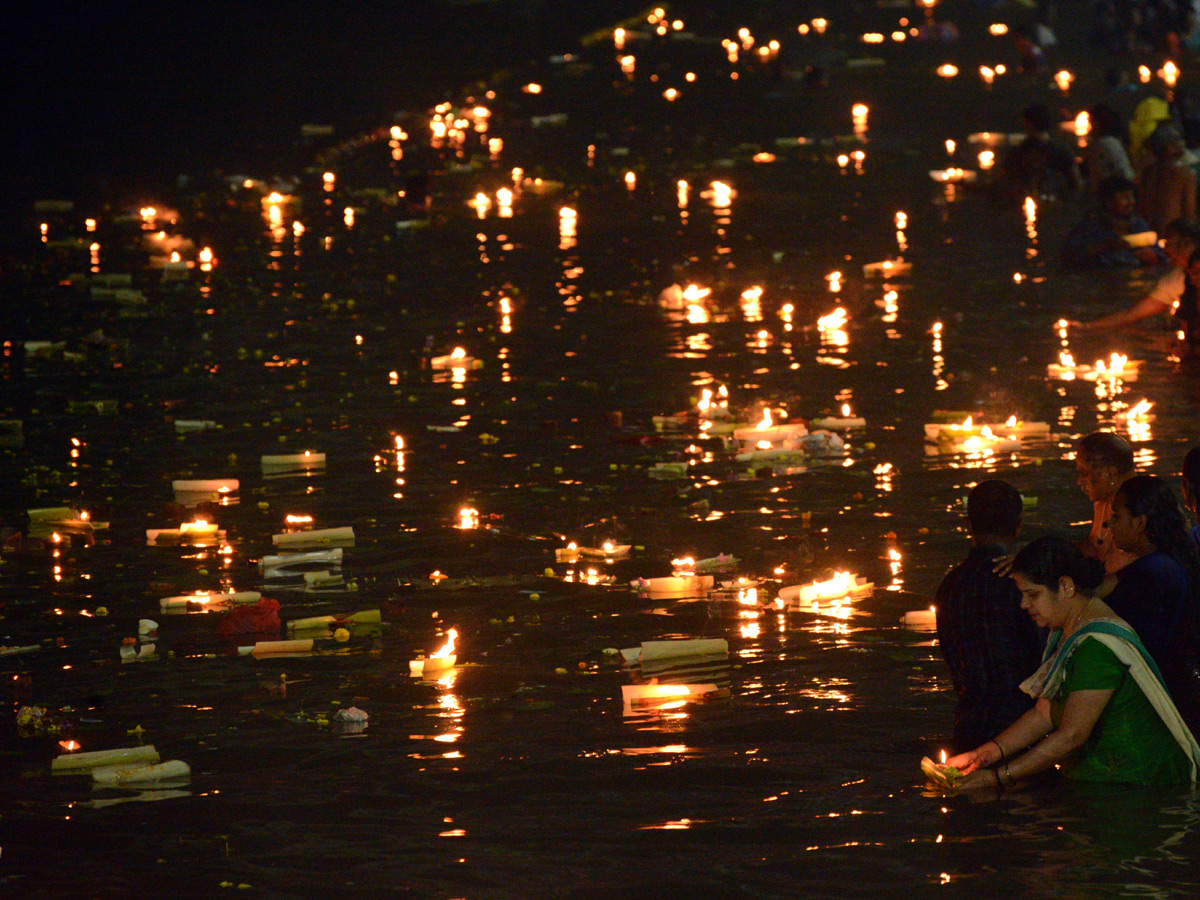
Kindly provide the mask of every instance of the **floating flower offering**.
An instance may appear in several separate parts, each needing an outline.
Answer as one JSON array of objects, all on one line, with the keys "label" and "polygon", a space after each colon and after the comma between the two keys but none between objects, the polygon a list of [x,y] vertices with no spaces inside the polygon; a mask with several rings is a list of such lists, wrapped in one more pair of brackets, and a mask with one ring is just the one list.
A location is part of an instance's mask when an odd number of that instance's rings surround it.
[{"label": "floating flower offering", "polygon": [[1107,363],[1103,360],[1098,360],[1094,366],[1083,364],[1076,364],[1071,354],[1064,350],[1060,355],[1060,363],[1047,365],[1048,377],[1066,381],[1075,380],[1096,381],[1105,380],[1131,382],[1137,381],[1139,367],[1143,363],[1139,360],[1129,360],[1127,356],[1114,352]]},{"label": "floating flower offering", "polygon": [[409,662],[410,675],[419,677],[434,672],[439,672],[454,666],[456,662],[455,646],[458,635],[456,629],[452,628],[447,631],[447,643],[428,657],[415,659]]}]

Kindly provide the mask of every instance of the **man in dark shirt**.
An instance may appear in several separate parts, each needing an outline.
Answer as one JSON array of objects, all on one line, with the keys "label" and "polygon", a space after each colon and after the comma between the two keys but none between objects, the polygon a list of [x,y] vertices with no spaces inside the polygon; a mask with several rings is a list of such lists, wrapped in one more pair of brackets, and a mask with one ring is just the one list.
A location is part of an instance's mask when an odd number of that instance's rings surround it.
[{"label": "man in dark shirt", "polygon": [[997,575],[993,570],[996,558],[1009,553],[1021,525],[1022,501],[1018,490],[1002,480],[985,480],[974,487],[968,496],[967,511],[974,546],[967,558],[947,574],[936,594],[937,633],[941,651],[949,666],[957,697],[953,744],[956,753],[982,745],[1009,726],[1033,704],[1032,699],[1019,690],[1019,683],[1034,672],[1041,663],[1043,639],[1030,617],[1020,607],[1020,594],[1010,577]]}]

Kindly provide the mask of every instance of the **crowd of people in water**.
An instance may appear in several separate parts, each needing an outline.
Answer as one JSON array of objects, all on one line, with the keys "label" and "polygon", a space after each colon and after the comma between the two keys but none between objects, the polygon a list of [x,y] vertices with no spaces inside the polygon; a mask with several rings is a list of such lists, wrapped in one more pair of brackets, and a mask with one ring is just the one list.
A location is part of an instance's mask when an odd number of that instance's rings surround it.
[{"label": "crowd of people in water", "polygon": [[[1078,441],[1075,457],[1079,486],[1093,503],[1092,527],[1082,542],[1044,535],[1018,550],[1023,504],[1019,491],[1003,479],[984,480],[970,491],[966,510],[973,546],[966,558],[946,575],[936,594],[938,640],[957,694],[950,768],[958,770],[958,789],[1001,789],[1057,770],[1076,780],[1153,785],[1195,784],[1200,768],[1200,526],[1188,527],[1187,512],[1200,521],[1200,446],[1184,458],[1180,500],[1167,478],[1137,472],[1132,446],[1113,432],[1095,432]],[[1106,75],[1106,96],[1088,110],[1090,137],[1080,152],[1058,138],[1060,115],[1044,103],[1023,110],[1023,136],[1000,161],[989,191],[998,203],[1022,202],[1025,198],[1086,198],[1093,209],[1066,235],[1061,262],[1070,269],[1161,269],[1152,289],[1128,308],[1094,319],[1067,323],[1079,333],[1120,330],[1157,316],[1174,317],[1186,357],[1200,357],[1200,223],[1197,218],[1197,174],[1200,170],[1200,101],[1178,87],[1154,88],[1133,84],[1119,66]],[[1152,49],[1178,59],[1200,51],[1200,11],[1191,0],[1096,0],[1092,42],[1116,56]],[[1057,3],[1042,2],[1037,26],[1021,28],[1016,37],[1026,70],[1043,69]]]},{"label": "crowd of people in water", "polygon": [[962,772],[961,789],[1001,788],[1057,768],[1072,779],[1152,785],[1194,784],[1200,761],[1200,605],[1200,524],[1189,529],[1183,507],[1200,516],[1200,446],[1187,453],[1182,471],[1182,505],[1166,478],[1136,472],[1132,447],[1116,433],[1096,432],[1079,440],[1076,450],[1077,483],[1093,503],[1093,524],[1087,537],[1077,544],[1057,536],[1042,536],[1012,555],[1022,525],[1022,497],[1015,487],[999,478],[980,482],[970,492],[966,510],[974,546],[966,559],[947,574],[936,596],[938,643],[949,667],[957,696],[952,756],[946,763]]}]

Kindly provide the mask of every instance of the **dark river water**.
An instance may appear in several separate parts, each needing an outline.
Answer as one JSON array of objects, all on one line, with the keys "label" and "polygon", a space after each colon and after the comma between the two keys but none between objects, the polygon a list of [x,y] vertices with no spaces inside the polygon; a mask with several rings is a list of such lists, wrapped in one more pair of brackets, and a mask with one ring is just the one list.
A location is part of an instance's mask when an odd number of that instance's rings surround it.
[{"label": "dark river water", "polygon": [[[858,40],[865,30],[890,34],[910,9],[827,2],[828,32],[799,35],[804,4],[754,4],[746,20],[759,44],[780,39],[781,61],[727,63],[721,39],[737,39],[737,19],[704,11],[673,41],[636,37],[620,55],[607,37],[568,61],[542,60],[472,90],[447,84],[444,99],[461,111],[488,107],[488,132],[467,129],[463,152],[431,145],[428,110],[402,117],[397,161],[384,122],[281,183],[235,185],[198,173],[181,189],[68,212],[24,213],[29,249],[6,271],[2,418],[23,421],[23,447],[0,450],[7,521],[29,508],[73,505],[110,526],[94,535],[12,545],[0,565],[0,643],[37,649],[0,659],[4,699],[0,882],[12,897],[384,897],[475,898],[943,896],[1195,897],[1200,809],[1192,792],[1049,784],[983,800],[930,794],[917,761],[948,743],[954,694],[931,632],[899,625],[903,612],[926,608],[943,573],[967,552],[962,499],[978,479],[1004,476],[1030,497],[1024,534],[1081,533],[1091,514],[1069,459],[1074,438],[1102,427],[1130,432],[1117,414],[1146,397],[1156,418],[1131,433],[1142,469],[1173,477],[1193,437],[1197,394],[1163,326],[1070,343],[1081,363],[1119,350],[1142,362],[1136,381],[1048,380],[1061,346],[1054,322],[1122,308],[1152,281],[1062,272],[1056,249],[1085,204],[1041,201],[1032,217],[929,179],[957,140],[955,164],[977,169],[971,132],[1015,132],[1022,105],[1043,98],[1073,114],[1099,97],[1104,64],[1082,45],[1083,22],[1064,22],[1055,62],[1077,72],[1070,94],[1057,94],[1049,76],[1004,75],[986,89],[977,66],[1017,63],[1009,38],[992,38],[975,4],[942,4],[964,33],[956,44]],[[834,428],[844,447],[790,466],[741,463],[691,417],[662,432],[653,420],[695,409],[702,390],[725,386],[736,419],[861,415],[865,429]],[[381,625],[354,625],[343,643],[322,631],[308,656],[239,657],[235,647],[285,634],[221,637],[216,613],[161,614],[160,597],[261,589],[287,619],[379,609]],[[613,651],[668,638],[724,638],[729,654],[700,668],[717,695],[673,708],[624,708],[621,689],[656,673],[623,669]],[[264,582],[259,565],[291,514],[355,532],[337,574],[355,586],[304,591],[298,580]],[[94,787],[87,776],[49,774],[66,740],[88,751],[147,744],[191,767],[190,780],[154,790]],[[937,410],[1050,423],[1051,436],[1000,454],[938,453],[922,439]],[[760,581],[757,607],[722,594],[667,599],[637,593],[629,580],[671,574],[673,558],[737,556],[736,574]],[[775,605],[777,589],[840,571],[867,577],[875,591],[816,613]],[[239,478],[237,502],[192,510],[174,501],[172,480]],[[214,546],[148,544],[145,529],[174,528],[198,514],[225,532]],[[145,252],[158,229],[185,237],[183,280],[165,282]],[[63,283],[91,270],[131,274],[144,303]],[[409,661],[438,647],[455,627],[458,666],[426,679],[409,676]],[[614,540],[633,549],[615,562],[557,563],[554,549]],[[119,650],[145,617],[159,622],[155,659],[123,663]],[[264,473],[261,456],[324,452],[325,467],[298,474]],[[430,172],[431,212],[412,221],[394,193],[416,193]],[[885,281],[862,268],[902,252],[912,271]],[[503,216],[496,199],[517,166],[531,178]],[[42,705],[61,732],[14,724],[27,705]],[[458,346],[477,362],[455,370],[430,365]],[[152,227],[118,220],[143,204],[157,208]],[[868,104],[866,131],[854,138],[851,105]],[[338,722],[350,706],[367,712],[365,729]],[[711,293],[689,302],[669,291],[692,284]],[[266,191],[288,193],[272,223]],[[178,421],[212,421],[207,430],[179,432]],[[203,272],[196,251],[207,245],[217,261]],[[935,74],[947,60],[961,67],[956,80]],[[840,307],[844,326],[817,326]],[[24,341],[64,342],[44,353]]]}]

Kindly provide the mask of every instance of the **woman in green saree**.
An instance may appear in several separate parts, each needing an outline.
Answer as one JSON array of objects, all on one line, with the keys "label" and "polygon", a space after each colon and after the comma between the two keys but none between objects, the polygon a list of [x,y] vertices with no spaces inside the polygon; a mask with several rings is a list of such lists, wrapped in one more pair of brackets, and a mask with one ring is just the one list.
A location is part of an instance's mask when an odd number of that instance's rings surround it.
[{"label": "woman in green saree", "polygon": [[1022,597],[1022,606],[1039,626],[1051,629],[1042,666],[1021,687],[1037,699],[1034,707],[1003,732],[980,747],[947,760],[947,766],[957,768],[965,776],[954,785],[965,790],[1005,786],[1056,766],[1069,777],[1081,780],[1163,785],[1195,783],[1200,762],[1200,748],[1172,703],[1155,664],[1132,629],[1093,593],[1104,577],[1103,567],[1062,538],[1044,537],[1026,546],[1013,561],[1012,573]]}]

